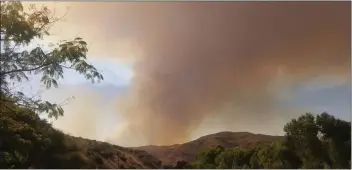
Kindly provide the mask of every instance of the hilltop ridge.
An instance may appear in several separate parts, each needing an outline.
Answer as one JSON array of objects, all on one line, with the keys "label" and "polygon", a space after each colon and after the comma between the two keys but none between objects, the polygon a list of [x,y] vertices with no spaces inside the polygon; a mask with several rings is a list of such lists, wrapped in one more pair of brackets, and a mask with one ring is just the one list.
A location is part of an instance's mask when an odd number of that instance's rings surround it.
[{"label": "hilltop ridge", "polygon": [[146,151],[162,161],[163,164],[174,164],[178,161],[182,160],[184,161],[191,162],[196,160],[196,156],[202,151],[206,149],[212,148],[219,145],[225,148],[242,147],[246,148],[251,147],[258,145],[265,144],[269,144],[273,142],[281,140],[284,137],[280,136],[275,136],[259,134],[255,134],[248,132],[236,132],[225,131],[203,136],[198,138],[198,139],[181,144],[177,144],[165,146],[148,145],[148,146],[135,147],[133,148]]}]

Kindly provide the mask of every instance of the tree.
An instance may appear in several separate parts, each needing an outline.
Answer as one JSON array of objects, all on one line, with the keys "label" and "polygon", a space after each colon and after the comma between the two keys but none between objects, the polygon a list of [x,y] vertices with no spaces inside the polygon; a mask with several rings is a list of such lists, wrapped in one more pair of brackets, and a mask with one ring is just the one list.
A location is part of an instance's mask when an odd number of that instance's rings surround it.
[{"label": "tree", "polygon": [[263,145],[258,145],[254,148],[250,149],[237,148],[225,149],[214,148],[201,154],[198,158],[198,168],[218,168],[222,169],[233,168],[251,168],[256,169],[260,168],[265,169],[270,168],[280,169],[317,168],[321,169],[322,168],[341,168],[346,169],[351,167],[351,123],[349,122],[338,119],[328,113],[324,113],[315,116],[309,113],[307,113],[295,119],[293,119],[285,125],[284,129],[285,133],[284,140],[273,143],[269,146]]},{"label": "tree", "polygon": [[259,163],[259,160],[256,152],[251,156],[250,160],[249,165],[250,163],[250,168],[253,169],[260,169],[261,167]]},{"label": "tree", "polygon": [[[36,169],[47,168],[73,168],[77,169],[82,168],[98,168],[101,164],[98,159],[100,154],[91,150],[87,152],[82,143],[54,128],[44,119],[42,119],[36,114],[30,110],[21,108],[16,103],[7,103],[7,107],[0,106],[0,168],[5,169],[23,169],[32,168]],[[15,109],[16,114],[12,113]]]},{"label": "tree", "polygon": [[217,168],[222,169],[231,169],[233,165],[234,159],[234,154],[233,149],[226,149],[218,155],[215,160],[215,162],[217,166]]},{"label": "tree", "polygon": [[321,115],[317,115],[316,120],[317,125],[321,133],[321,138],[326,149],[328,153],[328,156],[331,162],[330,166],[333,168],[344,168],[349,167],[349,164],[351,152],[351,126],[350,122],[342,121],[344,120],[337,119],[333,116],[332,116],[327,113],[322,113]]},{"label": "tree", "polygon": [[251,158],[251,165],[253,168],[257,168],[272,169],[270,168],[278,169],[287,168],[291,169],[295,169],[299,168],[301,164],[300,161],[299,157],[291,150],[286,147],[283,143],[279,142],[275,143],[272,144],[272,145],[264,147],[259,150],[256,155]]},{"label": "tree", "polygon": [[324,164],[325,152],[323,148],[322,144],[318,137],[319,129],[315,121],[315,117],[311,113],[307,113],[301,116],[297,119],[294,119],[290,122],[285,125],[284,130],[286,133],[286,138],[287,142],[291,149],[296,151],[296,152],[302,160],[303,168],[324,168]]},{"label": "tree", "polygon": [[1,69],[0,73],[1,89],[1,95],[7,97],[1,97],[0,104],[6,106],[6,101],[14,102],[23,108],[27,108],[33,110],[37,113],[47,112],[49,118],[54,117],[62,116],[64,112],[61,105],[43,101],[38,98],[26,96],[22,92],[12,89],[9,85],[26,81],[30,75],[35,74],[41,76],[41,81],[47,89],[58,86],[57,81],[63,78],[64,69],[71,69],[76,71],[87,79],[94,82],[103,80],[103,76],[99,73],[95,67],[87,63],[86,58],[87,50],[87,43],[78,37],[71,41],[63,41],[54,45],[51,50],[45,50],[40,47],[28,50],[30,43],[37,38],[41,39],[51,34],[48,31],[51,25],[60,19],[55,18],[50,11],[45,7],[38,9],[33,5],[29,8],[29,12],[25,12],[21,2],[1,2],[1,25],[0,29],[1,41],[1,54],[0,59]]},{"label": "tree", "polygon": [[255,151],[254,149],[234,148],[228,148],[226,149],[220,146],[217,146],[217,147],[210,149],[207,151],[203,152],[198,156],[197,163],[197,168],[215,169],[216,168],[222,169],[243,168],[249,168],[250,164],[250,159],[253,154]]},{"label": "tree", "polygon": [[[30,167],[32,163],[37,163],[43,155],[44,151],[49,148],[50,144],[53,142],[51,139],[47,129],[50,129],[50,125],[44,120],[40,120],[40,118],[30,110],[26,109],[22,109],[13,103],[7,103],[7,107],[0,107],[1,116],[0,117],[0,157],[5,159],[0,159],[0,168],[26,168]],[[56,139],[55,142],[60,142],[61,140]],[[13,110],[15,110],[17,114],[13,114]]]},{"label": "tree", "polygon": [[216,161],[216,157],[220,154],[225,150],[224,147],[220,146],[216,146],[215,148],[212,148],[208,150],[201,152],[199,156],[197,157],[198,161],[197,163],[198,167],[197,168],[215,169],[217,166]]},{"label": "tree", "polygon": [[297,119],[293,119],[291,122],[287,123],[284,129],[286,133],[286,140],[285,142],[286,146],[296,153],[302,161],[302,168],[350,168],[351,152],[350,142],[351,136],[351,123],[337,119],[333,116],[327,113],[323,113],[315,117],[311,114],[308,113],[301,116]]}]

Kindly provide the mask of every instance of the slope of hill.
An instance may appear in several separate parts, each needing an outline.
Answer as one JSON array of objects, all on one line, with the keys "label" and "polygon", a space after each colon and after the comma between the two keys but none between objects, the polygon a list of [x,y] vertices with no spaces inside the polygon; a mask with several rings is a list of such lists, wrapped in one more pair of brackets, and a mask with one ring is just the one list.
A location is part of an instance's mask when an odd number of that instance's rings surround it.
[{"label": "slope of hill", "polygon": [[134,148],[146,151],[161,160],[164,165],[170,165],[182,160],[189,162],[192,162],[196,160],[196,156],[202,151],[209,148],[214,147],[218,145],[225,147],[223,148],[243,147],[247,148],[249,147],[253,147],[257,145],[265,144],[269,144],[273,142],[281,140],[284,137],[280,136],[274,136],[258,134],[254,134],[247,132],[221,132],[201,137],[193,141],[188,142],[183,144],[179,144],[168,146],[156,146],[152,145],[139,147]]},{"label": "slope of hill", "polygon": [[74,143],[75,142],[81,147],[83,152],[87,157],[89,159],[94,162],[96,167],[99,168],[135,168],[139,169],[144,168],[160,168],[161,162],[153,156],[145,151],[133,149],[126,148],[104,142],[69,136],[73,139]]},{"label": "slope of hill", "polygon": [[[33,168],[77,169],[94,168],[108,169],[133,168],[145,169],[158,168],[180,168],[184,169],[195,168],[218,168],[222,169],[231,168],[258,168],[273,169],[286,168],[290,169],[305,168],[317,169],[328,168],[346,168],[351,167],[350,153],[351,123],[337,119],[325,113],[315,117],[308,113],[290,122],[287,127],[291,134],[299,134],[290,138],[283,143],[277,143],[268,147],[261,147],[248,151],[237,148],[249,148],[260,145],[267,145],[287,138],[243,132],[221,132],[201,137],[195,140],[186,143],[167,146],[147,146],[132,148],[126,148],[102,142],[75,137],[65,134],[54,128],[48,123],[32,112],[12,104],[3,102],[0,106],[0,168],[5,169],[14,168],[18,169]],[[306,130],[313,126],[322,128],[318,131],[324,135],[321,139],[313,132]],[[213,148],[201,156],[196,158],[201,151]],[[309,134],[300,135],[302,129]],[[309,141],[308,145],[300,141]],[[187,163],[192,163],[197,159],[196,163],[191,165]],[[224,148],[233,148],[229,150],[222,150]],[[214,148],[220,144],[221,148]],[[307,124],[308,120],[312,123]],[[307,156],[311,159],[306,160]],[[174,166],[161,166],[168,165]]]},{"label": "slope of hill", "polygon": [[55,129],[48,123],[40,118],[30,110],[25,110],[9,102],[8,105],[0,105],[0,168],[52,168],[114,168],[159,168],[162,164],[157,158],[144,151],[129,148],[125,148],[107,143],[75,137],[63,133]]}]

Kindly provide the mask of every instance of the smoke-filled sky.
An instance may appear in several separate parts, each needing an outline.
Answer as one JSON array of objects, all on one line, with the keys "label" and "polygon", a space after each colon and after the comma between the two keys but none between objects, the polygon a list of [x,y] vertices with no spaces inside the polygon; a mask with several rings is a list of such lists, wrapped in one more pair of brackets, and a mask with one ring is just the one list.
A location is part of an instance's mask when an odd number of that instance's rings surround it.
[{"label": "smoke-filled sky", "polygon": [[150,144],[162,145],[186,142],[199,136],[225,130],[272,134],[282,134],[283,125],[289,120],[305,112],[319,113],[325,111],[350,121],[350,73],[351,19],[349,2],[108,2],[54,3],[45,3],[59,15],[67,13],[65,17],[52,28],[53,35],[42,42],[55,41],[79,36],[85,39],[89,45],[88,59],[103,71],[106,81],[99,85],[91,85],[73,73],[67,73],[60,88],[44,92],[43,97],[54,102],[73,95],[77,97],[65,107],[65,116],[54,123],[55,126],[70,134],[107,141],[124,146],[134,146]]}]

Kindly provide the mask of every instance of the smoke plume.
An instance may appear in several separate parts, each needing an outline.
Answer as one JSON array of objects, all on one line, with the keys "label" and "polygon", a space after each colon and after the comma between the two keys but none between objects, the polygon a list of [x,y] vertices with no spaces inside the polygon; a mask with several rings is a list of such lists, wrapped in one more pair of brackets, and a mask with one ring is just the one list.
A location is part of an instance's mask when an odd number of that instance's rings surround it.
[{"label": "smoke plume", "polygon": [[135,66],[135,76],[133,80],[132,89],[128,96],[130,100],[126,107],[125,116],[129,123],[128,133],[144,135],[150,144],[170,144],[184,142],[189,139],[192,132],[206,116],[216,116],[216,110],[225,106],[225,103],[231,103],[234,109],[231,113],[233,124],[239,124],[244,117],[249,117],[256,121],[248,120],[247,124],[256,123],[260,120],[265,122],[265,117],[279,117],[285,115],[273,115],[273,109],[278,108],[274,86],[279,73],[290,76],[290,81],[294,83],[303,82],[321,76],[331,75],[348,76],[350,72],[350,3],[322,2],[233,2],[226,3],[214,2],[202,3],[163,3],[131,4],[125,5],[132,9],[129,17],[133,34],[136,42],[142,50]]},{"label": "smoke plume", "polygon": [[132,9],[129,17],[134,38],[141,50],[135,65],[135,76],[133,80],[132,89],[128,96],[130,100],[126,105],[125,116],[129,123],[127,133],[138,133],[144,135],[150,144],[167,144],[180,143],[189,140],[190,135],[206,116],[216,116],[216,110],[225,106],[225,103],[231,103],[234,109],[231,113],[233,124],[239,124],[244,117],[249,117],[256,121],[248,120],[247,124],[256,123],[266,117],[279,117],[285,115],[273,115],[273,110],[278,107],[275,91],[275,81],[278,77],[279,73],[290,76],[290,81],[294,83],[303,82],[321,76],[331,75],[348,76],[350,67],[350,3],[322,2],[233,2],[226,3],[214,2],[201,3],[163,3],[131,4],[125,5]]},{"label": "smoke plume", "polygon": [[[76,4],[75,16],[81,16],[80,12],[85,11],[85,19],[76,20],[78,26],[83,22],[89,23],[88,41],[94,41],[94,46],[89,48],[93,52],[100,48],[104,55],[110,51],[112,54],[125,49],[118,47],[118,42],[128,48],[126,53],[135,59],[134,70],[135,74],[129,93],[118,102],[120,109],[124,109],[124,116],[128,122],[120,136],[143,136],[149,144],[167,144],[180,143],[189,140],[192,133],[205,118],[222,116],[226,121],[227,126],[237,126],[247,124],[251,127],[264,128],[275,123],[274,119],[287,116],[292,112],[279,106],[278,89],[291,84],[298,84],[316,78],[330,76],[339,76],[349,80],[350,67],[351,25],[350,10],[351,6],[349,2],[187,2],[123,3],[92,3]],[[81,33],[87,31],[82,26]],[[220,110],[227,110],[225,115]],[[283,126],[274,126],[281,129]]]}]

